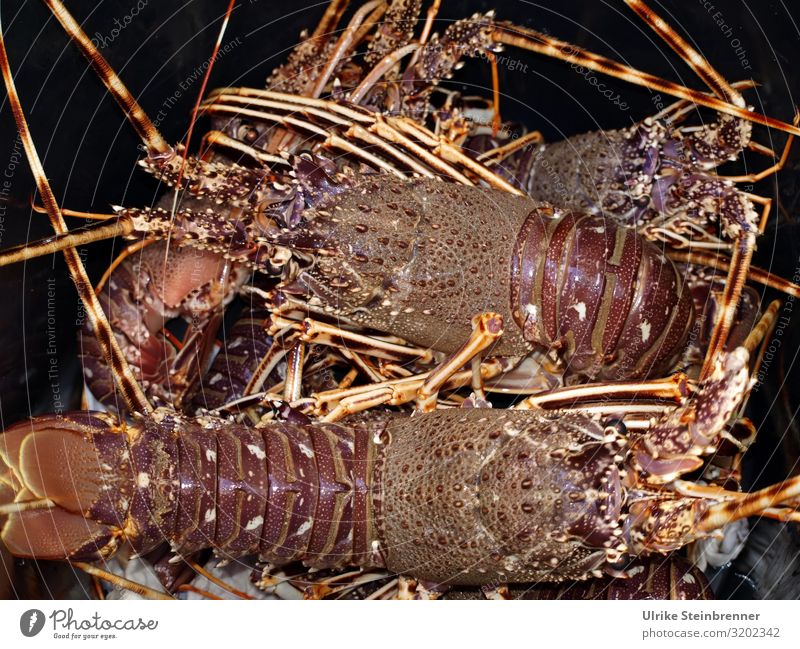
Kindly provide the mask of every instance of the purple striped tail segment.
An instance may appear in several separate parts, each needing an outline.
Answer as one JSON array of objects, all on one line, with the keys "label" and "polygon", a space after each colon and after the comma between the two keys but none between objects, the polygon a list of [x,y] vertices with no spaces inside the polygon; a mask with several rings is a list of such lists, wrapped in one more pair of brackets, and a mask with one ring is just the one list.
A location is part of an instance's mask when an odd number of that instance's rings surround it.
[{"label": "purple striped tail segment", "polygon": [[673,368],[683,349],[694,320],[694,312],[690,293],[674,263],[632,230],[603,217],[571,212],[555,220],[545,208],[532,211],[519,233],[511,267],[512,316],[522,331],[524,338],[554,350],[565,363],[569,373],[609,380],[654,376]]}]

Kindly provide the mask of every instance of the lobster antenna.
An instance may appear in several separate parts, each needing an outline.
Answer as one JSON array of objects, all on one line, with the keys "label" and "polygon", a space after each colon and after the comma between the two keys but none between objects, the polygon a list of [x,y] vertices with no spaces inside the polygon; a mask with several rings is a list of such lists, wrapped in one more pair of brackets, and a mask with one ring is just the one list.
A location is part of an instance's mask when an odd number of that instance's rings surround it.
[{"label": "lobster antenna", "polygon": [[745,103],[742,96],[704,57],[666,22],[641,0],[625,0],[626,4],[632,9],[666,42],[719,97],[738,106],[744,107]]},{"label": "lobster antenna", "polygon": [[[236,0],[230,0],[216,41],[211,56],[208,60],[208,65],[202,81],[200,89],[193,109],[184,147],[184,151],[189,151],[191,139],[197,119],[199,110],[210,76],[218,55]],[[177,203],[178,186],[180,186],[186,163],[186,157],[182,159],[176,183],[176,194],[175,199]]]},{"label": "lobster antenna", "polygon": [[510,23],[494,24],[492,38],[496,42],[528,50],[579,65],[624,81],[686,100],[729,115],[796,135],[800,135],[800,128],[787,123],[721,100],[713,95],[688,88],[667,80],[631,67],[529,28],[517,26]]},{"label": "lobster antenna", "polygon": [[120,236],[125,236],[134,232],[133,222],[128,219],[121,219],[110,224],[103,223],[93,227],[84,228],[79,231],[71,231],[45,238],[31,244],[24,244],[3,250],[0,254],[0,267],[43,256],[87,244]]},{"label": "lobster antenna", "polygon": [[150,156],[171,154],[173,150],[163,137],[137,101],[60,0],[43,0],[50,10],[87,59],[110,93],[121,108],[146,147]]},{"label": "lobster antenna", "polygon": [[349,4],[349,0],[331,0],[322,18],[310,38],[311,40],[326,37],[336,28],[342,15]]},{"label": "lobster antenna", "polygon": [[730,497],[730,499],[710,506],[702,516],[698,524],[698,529],[703,532],[711,532],[718,529],[731,522],[752,516],[758,515],[763,511],[800,496],[800,475],[788,480],[748,494],[742,494],[737,492],[723,491],[722,494]]},{"label": "lobster antenna", "polygon": [[[147,413],[153,410],[137,382],[108,322],[76,250],[72,247],[63,250],[69,271],[106,361],[113,372],[118,385],[128,405],[133,411]],[[69,232],[46,176],[31,135],[15,86],[2,34],[3,30],[0,21],[0,68],[7,90],[9,101],[23,146],[45,208],[52,226],[58,236]]]}]

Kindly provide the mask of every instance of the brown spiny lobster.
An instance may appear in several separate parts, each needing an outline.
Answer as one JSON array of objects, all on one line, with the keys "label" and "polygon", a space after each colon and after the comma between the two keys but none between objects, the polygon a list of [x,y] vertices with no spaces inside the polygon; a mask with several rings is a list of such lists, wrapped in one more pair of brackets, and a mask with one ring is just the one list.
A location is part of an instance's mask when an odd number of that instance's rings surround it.
[{"label": "brown spiny lobster", "polygon": [[629,436],[620,422],[601,423],[585,415],[548,415],[530,411],[470,409],[437,411],[414,418],[390,415],[359,424],[274,423],[251,429],[212,417],[189,418],[160,409],[129,424],[107,414],[86,412],[40,418],[7,429],[2,452],[4,484],[17,498],[1,510],[9,515],[1,537],[14,555],[89,562],[111,556],[124,541],[141,554],[167,541],[178,555],[213,546],[221,556],[257,555],[277,566],[297,560],[317,569],[355,565],[410,574],[440,586],[575,580],[622,571],[633,557],[676,550],[734,520],[759,513],[793,521],[798,512],[782,505],[800,496],[800,479],[796,478],[748,495],[684,481],[681,476],[704,462],[700,456],[720,443],[720,433],[750,387],[747,349],[721,354],[693,401],[666,414],[643,434]]},{"label": "brown spiny lobster", "polygon": [[[190,189],[197,197],[188,200],[177,210],[122,210],[121,231],[136,231],[172,237],[183,243],[199,242],[200,247],[235,263],[258,268],[278,268],[288,263],[289,269],[276,308],[286,305],[300,286],[306,293],[306,307],[320,306],[359,324],[390,331],[423,346],[437,347],[428,340],[450,318],[454,319],[450,340],[440,349],[445,352],[457,352],[469,333],[468,324],[474,314],[491,309],[474,290],[469,295],[472,301],[433,315],[433,323],[427,327],[414,319],[398,317],[414,314],[408,299],[400,302],[403,310],[393,314],[394,277],[402,275],[402,269],[394,276],[374,267],[383,259],[375,249],[395,243],[390,237],[388,245],[382,242],[385,208],[365,211],[358,201],[366,189],[399,195],[398,205],[408,206],[420,195],[419,222],[425,226],[400,239],[396,250],[412,248],[428,255],[429,269],[437,262],[434,232],[442,227],[435,213],[443,209],[446,198],[457,201],[465,213],[503,206],[510,234],[497,250],[486,250],[491,246],[479,243],[480,222],[458,224],[454,237],[471,235],[487,258],[511,264],[511,287],[500,282],[501,305],[492,300],[491,307],[502,312],[503,300],[511,300],[504,318],[488,318],[491,342],[497,340],[498,354],[527,354],[530,342],[558,349],[562,360],[573,364],[578,375],[613,377],[646,375],[653,365],[659,373],[671,367],[691,323],[691,307],[687,296],[679,287],[682,282],[679,272],[652,247],[627,228],[592,217],[569,212],[514,196],[513,188],[481,165],[477,165],[444,143],[425,143],[428,134],[422,126],[413,137],[404,131],[410,123],[389,115],[383,119],[346,102],[315,102],[305,98],[278,97],[273,94],[267,101],[282,103],[276,110],[308,112],[313,105],[321,108],[323,122],[342,114],[345,123],[329,127],[326,143],[375,166],[370,172],[354,176],[351,164],[338,169],[321,155],[301,155],[291,158],[291,173],[267,172],[226,164],[184,157],[181,151],[161,149],[158,133],[146,128],[142,132],[152,148],[145,165],[172,184]],[[14,487],[18,504],[4,510],[10,512],[11,521],[4,532],[17,553],[26,553],[22,546],[14,546],[19,522],[45,521],[46,517],[35,514],[40,506],[58,517],[64,525],[58,528],[66,533],[72,523],[87,526],[82,516],[74,517],[77,512],[87,513],[98,525],[98,536],[88,540],[95,549],[77,548],[67,559],[91,558],[111,549],[116,539],[127,538],[140,550],[165,538],[153,529],[165,521],[144,519],[136,506],[150,507],[164,495],[157,487],[165,474],[155,475],[156,468],[187,478],[176,497],[184,505],[205,500],[214,507],[215,519],[207,521],[209,509],[203,512],[203,521],[191,519],[180,528],[179,511],[167,505],[158,515],[175,523],[175,535],[166,537],[186,550],[212,545],[226,552],[250,552],[262,546],[268,518],[229,519],[230,535],[216,517],[216,511],[225,512],[228,500],[240,503],[252,494],[269,508],[275,485],[275,497],[293,499],[293,485],[277,484],[286,482],[288,469],[270,473],[266,467],[253,471],[261,480],[252,484],[239,474],[241,491],[228,492],[209,482],[191,484],[192,472],[228,442],[233,451],[243,451],[252,441],[256,458],[261,451],[269,466],[278,467],[282,460],[273,448],[291,439],[285,461],[304,463],[317,475],[310,489],[318,488],[317,513],[330,506],[339,516],[311,520],[300,511],[270,519],[284,530],[296,531],[301,545],[289,557],[302,559],[314,566],[338,566],[350,563],[383,566],[398,572],[407,572],[413,559],[391,551],[373,551],[374,541],[381,541],[366,528],[373,526],[393,529],[384,544],[393,548],[403,521],[390,516],[382,497],[375,496],[373,484],[402,483],[402,466],[387,458],[394,453],[403,453],[403,443],[411,450],[412,430],[431,428],[430,449],[435,456],[437,441],[434,428],[447,429],[458,413],[437,413],[425,416],[439,419],[393,419],[381,424],[269,424],[257,429],[229,425],[213,417],[190,420],[159,408],[152,419],[143,413],[125,436],[110,432],[125,424],[107,416],[90,414],[70,416],[66,421],[74,421],[74,427],[65,433],[57,423],[45,422],[29,441],[21,428],[5,439],[12,449],[3,456],[7,466],[6,482]],[[717,442],[719,420],[708,429],[692,430],[691,445],[665,457],[660,443],[672,444],[671,433],[687,423],[680,418],[666,416],[652,431],[629,442],[619,431],[617,435],[585,415],[569,415],[558,420],[533,413],[493,413],[482,418],[483,409],[460,415],[470,429],[463,440],[465,446],[488,436],[491,450],[483,459],[493,458],[499,444],[510,443],[512,435],[492,437],[491,420],[510,421],[524,430],[523,439],[532,444],[555,442],[559,435],[601,450],[606,454],[608,474],[630,475],[632,482],[609,492],[609,501],[617,502],[642,489],[651,495],[625,513],[620,508],[618,520],[609,517],[605,524],[571,542],[558,540],[553,549],[560,571],[557,578],[582,577],[599,572],[601,566],[628,550],[637,554],[651,548],[661,552],[673,546],[661,545],[658,534],[646,528],[661,517],[666,533],[671,529],[673,515],[699,518],[701,534],[713,524],[704,522],[731,509],[721,504],[705,509],[707,501],[679,491],[687,486],[676,483],[680,497],[657,485],[664,480],[673,486],[673,477],[698,464],[695,456]],[[90,491],[65,496],[66,500],[59,502],[50,488],[58,489],[58,478],[44,484],[28,482],[28,456],[23,457],[25,446],[54,434],[74,453],[74,462],[92,462],[92,454],[84,454],[87,444],[78,431],[86,433],[92,441],[109,440],[109,459],[117,462],[121,498],[132,498],[129,503],[94,498]],[[641,261],[606,283],[603,292],[594,291],[581,284],[581,274],[569,296],[575,299],[562,313],[554,309],[553,302],[544,298],[547,280],[556,285],[561,271],[566,279],[571,279],[571,272],[549,265],[548,255],[536,256],[548,243],[562,241],[558,238],[583,241],[589,250],[609,252],[606,263],[614,267],[628,250]],[[746,352],[736,352],[719,357],[724,358],[701,386],[695,413],[701,413],[725,393],[737,402],[741,398],[746,374]],[[658,322],[655,332],[644,308],[629,320],[625,305],[635,300],[630,291],[619,301],[613,287],[615,283],[632,285],[633,273],[650,274],[658,268],[660,280],[654,284],[642,282],[642,293],[652,295],[649,305],[653,312],[666,308],[669,318]],[[451,581],[455,583],[477,583],[484,578],[498,580],[508,577],[506,565],[490,554],[485,572],[452,579],[453,567],[447,564],[414,573],[431,581]],[[113,336],[100,336],[99,344],[115,374],[123,376],[124,394],[146,414],[149,410],[114,343]],[[368,87],[375,80],[366,75],[353,92],[376,100],[371,105],[418,106],[403,114],[414,115],[427,91],[407,95],[388,86],[371,94]],[[466,185],[452,185],[426,179],[407,181],[381,158],[349,146],[346,139],[336,132],[341,126],[340,133],[381,147],[394,163],[425,176],[443,173]],[[588,316],[602,313],[603,322],[614,322],[624,346],[623,355],[608,341],[593,330],[594,335],[576,335]],[[543,547],[535,546],[531,551],[530,563],[515,579],[526,581],[546,574],[554,566],[533,565],[550,561]],[[207,214],[208,202],[227,201],[242,219],[222,223]],[[359,465],[349,496],[341,494],[338,469],[343,462],[345,466]],[[313,121],[280,114],[277,124],[316,132],[320,129]],[[128,472],[124,467],[126,448],[133,456],[157,454],[156,467],[146,460]],[[210,113],[225,113],[228,92],[214,94],[204,108]],[[488,17],[477,22],[482,37],[508,34],[508,28],[496,28]],[[347,508],[350,497],[351,515],[357,507],[374,507],[377,501],[382,509],[348,521],[340,508]],[[777,503],[786,490],[772,489],[760,494],[759,510]],[[355,303],[346,290],[356,288],[348,282],[353,282],[372,299],[380,297],[378,302]],[[509,193],[493,193],[465,186],[471,184],[473,175]],[[46,208],[55,223],[59,210],[48,190],[42,190]],[[354,261],[363,267],[340,278],[336,267]],[[516,322],[521,330],[498,338],[502,322]],[[217,458],[215,466],[221,477],[229,469],[238,472],[241,468]],[[280,548],[270,548],[263,555],[277,563],[287,559]],[[436,74],[425,74],[410,86],[435,86]],[[563,312],[568,314],[568,328],[563,332],[550,327]],[[709,495],[722,501],[739,499],[738,495],[711,490]],[[213,275],[227,263],[212,255],[208,258]],[[631,368],[630,361],[642,345],[645,350],[644,361]],[[558,471],[558,463],[547,456],[541,466],[546,470]],[[634,525],[623,539],[616,538],[624,520]],[[182,547],[191,526],[205,540],[189,539],[188,545]],[[339,236],[333,250],[326,247],[326,237],[332,233]],[[556,519],[550,531],[564,533],[563,521]],[[279,130],[269,135],[282,141],[293,136]],[[389,500],[405,498],[405,490],[391,491]],[[589,513],[589,519],[573,521],[579,526],[600,520]],[[418,148],[419,160],[409,156],[402,148]],[[433,219],[423,219],[427,203],[433,205]],[[179,462],[181,457],[192,457],[201,464],[193,465]],[[477,469],[459,455],[455,464],[466,462],[467,471]],[[495,514],[501,522],[507,515],[501,505]],[[386,49],[379,63],[392,55],[394,45]],[[584,558],[573,565],[572,549]],[[791,517],[794,512],[781,510],[772,514]],[[83,295],[90,303],[92,298],[83,282]],[[586,491],[587,485],[578,481],[576,492]],[[72,260],[72,269],[79,278],[78,261]],[[226,142],[223,132],[215,136],[218,143]],[[641,346],[634,336],[622,334],[630,330],[638,334]],[[380,457],[370,464],[368,457],[371,452]],[[163,461],[170,458],[179,461],[173,467]],[[129,107],[135,104],[129,96],[122,102]],[[598,547],[595,536],[607,533]],[[339,259],[325,266],[330,254]],[[294,255],[291,261],[283,251],[288,248]],[[105,80],[119,91],[106,72]],[[672,512],[669,502],[681,501]],[[42,186],[43,174],[37,173],[37,182]],[[347,539],[348,522],[354,538]],[[484,289],[467,281],[463,286]],[[724,420],[733,412],[722,409]],[[393,442],[382,438],[387,434],[396,438]],[[202,523],[215,526],[213,534]],[[380,3],[369,3],[370,9],[377,9]],[[66,22],[62,6],[58,17]],[[587,460],[586,471],[593,467],[592,460]],[[546,433],[551,429],[557,429],[554,437]],[[244,147],[258,158],[258,151]],[[575,261],[589,262],[589,255]],[[71,34],[78,42],[77,31],[72,29]],[[322,89],[328,80],[316,82]],[[678,546],[686,540],[670,540]],[[597,504],[596,500],[588,504],[590,510]],[[325,527],[324,520],[337,524]],[[60,243],[74,243],[65,237]],[[359,253],[360,247],[373,253]],[[528,513],[522,505],[518,503],[520,511]],[[618,451],[626,457],[617,460]],[[596,497],[595,486],[588,487]],[[131,529],[142,533],[128,535]],[[373,127],[380,136],[370,134]],[[226,141],[235,148],[242,145]],[[385,202],[390,212],[392,201]],[[329,283],[320,287],[320,279]],[[585,289],[588,302],[582,300]],[[244,139],[254,139],[247,132]],[[517,465],[508,470],[522,470]],[[356,454],[359,448],[366,456]],[[60,3],[48,2],[55,8]],[[308,522],[308,528],[298,532]],[[174,215],[175,222],[167,225]]]},{"label": "brown spiny lobster", "polygon": [[[352,78],[350,86],[333,88],[344,99],[338,103],[316,99],[337,71],[343,72],[344,57],[358,42],[354,30],[363,37],[369,14],[387,9],[378,3],[367,3],[354,15],[348,32],[338,40],[322,38],[319,28],[314,37],[294,52],[289,62],[272,75],[272,87],[295,94],[247,89],[225,89],[213,93],[201,107],[204,113],[223,119],[225,130],[209,133],[209,142],[247,152],[257,160],[272,160],[276,141],[284,152],[298,136],[285,130],[308,131],[324,138],[325,147],[342,151],[377,170],[400,176],[399,168],[426,176],[441,174],[470,185],[470,175],[509,193],[519,193],[503,179],[460,153],[456,147],[433,136],[404,116],[422,118],[431,112],[429,101],[432,88],[456,66],[462,56],[489,53],[503,42],[539,48],[543,36],[524,30],[516,32],[507,25],[497,25],[490,14],[455,23],[439,38],[434,36],[426,43],[431,17],[419,42],[409,45],[413,32],[413,19],[420,10],[419,2],[393,2],[363,62],[374,66],[368,73]],[[137,377],[155,385],[157,398],[174,395],[171,377],[176,368],[174,354],[154,332],[153,323],[160,325],[168,317],[195,305],[199,293],[206,302],[201,309],[206,314],[231,295],[230,287],[241,282],[219,283],[220,267],[240,277],[244,275],[237,263],[272,271],[291,254],[264,235],[263,226],[273,220],[280,226],[295,230],[307,210],[333,193],[345,192],[351,182],[342,183],[329,177],[338,169],[321,159],[297,158],[288,176],[278,169],[268,172],[225,163],[185,157],[181,151],[168,147],[88,39],[58,1],[48,3],[71,36],[89,58],[119,102],[133,115],[150,153],[143,166],[170,184],[180,184],[195,196],[183,199],[176,210],[164,206],[151,210],[120,209],[116,232],[140,232],[171,239],[179,244],[200,246],[208,263],[195,281],[169,290],[174,299],[153,291],[163,264],[148,262],[148,258],[160,259],[161,247],[145,253],[132,274],[131,263],[120,267],[117,281],[112,281],[107,305],[116,307],[111,319],[127,337],[121,340],[127,357],[138,371]],[[679,308],[656,322],[637,311],[641,321],[628,323],[634,329],[639,325],[642,341],[666,346],[645,355],[645,359],[659,361],[649,368],[646,361],[630,368],[633,347],[620,354],[609,341],[598,342],[598,333],[610,312],[625,311],[609,282],[599,287],[596,279],[587,279],[597,291],[607,291],[602,298],[596,293],[590,302],[578,298],[569,306],[581,322],[592,323],[594,314],[603,313],[592,333],[591,354],[587,357],[588,337],[570,328],[542,330],[535,318],[527,326],[525,308],[540,308],[532,302],[515,305],[514,321],[521,327],[528,326],[526,341],[562,348],[561,360],[572,360],[575,344],[584,344],[572,366],[577,374],[591,378],[633,378],[664,369],[666,357],[673,359],[688,320],[685,296]],[[615,186],[601,190],[602,196],[614,189],[619,205],[609,213],[630,216],[620,206],[657,192],[648,188],[661,167],[659,155],[668,162],[680,135],[674,134],[665,142],[663,126],[641,133],[646,124],[620,135],[624,160],[621,170],[608,170],[607,181]],[[451,312],[447,318],[461,323],[438,345],[406,335],[408,329],[441,326],[442,320],[426,323],[420,312],[405,313],[414,307],[398,299],[398,316],[376,314],[376,328],[405,337],[408,341],[449,353],[461,344],[472,315],[485,309],[470,303],[461,305],[463,313]],[[720,102],[710,103],[739,116],[735,119],[728,115],[701,136],[712,140],[723,127],[742,136],[734,144],[727,143],[726,153],[745,143],[750,129],[740,118],[745,113],[740,95],[723,95],[739,108]],[[731,281],[732,291],[726,298],[706,361],[724,344],[741,288],[741,281]],[[90,385],[98,384],[97,393],[109,397],[111,378],[102,366],[100,348],[89,339],[86,363]],[[709,159],[698,159],[700,135],[687,137],[691,169],[719,159],[720,152],[714,146]],[[296,75],[298,70],[308,71],[309,62],[327,49],[337,52],[318,74]],[[518,336],[507,334],[498,346],[525,353]],[[223,202],[231,206],[232,213],[221,223],[212,206]],[[402,77],[397,77],[396,63],[411,52],[416,53]],[[333,2],[322,24],[340,19],[342,5]],[[673,85],[671,91],[708,104],[710,100]],[[381,156],[349,144],[352,139],[377,147]],[[631,177],[644,187],[638,196],[624,186]],[[731,273],[744,274],[749,263],[731,263]],[[153,278],[142,287],[129,280],[139,274]],[[289,247],[294,254],[303,246],[301,231]],[[352,102],[380,109],[385,116],[364,110]],[[233,268],[215,259],[214,252],[234,262]],[[699,71],[718,86],[723,85],[701,66]],[[576,48],[570,48],[568,57],[585,56]],[[674,270],[668,270],[663,281],[672,284]],[[259,129],[252,121],[281,127]],[[530,263],[530,250],[521,255],[522,263]],[[547,181],[534,185],[546,195]],[[527,176],[547,179],[547,174],[531,174],[528,168]],[[664,35],[674,45],[677,37],[670,32]],[[61,241],[63,246],[77,241],[72,236]],[[651,197],[647,208],[652,212],[657,201]],[[629,331],[625,332],[623,347],[632,339]],[[510,283],[500,270],[499,284]],[[608,211],[612,206],[606,200],[599,206]],[[27,246],[24,254],[30,255],[37,247]],[[512,287],[494,293],[514,294]],[[554,145],[555,159],[564,157]],[[604,155],[602,147],[594,147],[596,155]],[[187,252],[173,252],[176,257],[192,255]],[[393,329],[398,320],[411,321]],[[180,357],[184,362],[192,355],[184,352]],[[447,288],[463,289],[469,282]],[[685,196],[678,209],[694,196]],[[453,229],[462,229],[462,223],[454,222]],[[653,254],[647,254],[652,272]],[[365,247],[370,245],[368,236],[363,236]],[[543,292],[552,289],[546,280]],[[378,243],[387,238],[377,233]],[[292,279],[291,269],[284,286]],[[383,181],[372,178],[373,186]],[[266,153],[254,147],[264,145]],[[44,249],[53,250],[52,241]],[[643,75],[652,84],[654,78]],[[552,273],[543,276],[555,279]]]}]

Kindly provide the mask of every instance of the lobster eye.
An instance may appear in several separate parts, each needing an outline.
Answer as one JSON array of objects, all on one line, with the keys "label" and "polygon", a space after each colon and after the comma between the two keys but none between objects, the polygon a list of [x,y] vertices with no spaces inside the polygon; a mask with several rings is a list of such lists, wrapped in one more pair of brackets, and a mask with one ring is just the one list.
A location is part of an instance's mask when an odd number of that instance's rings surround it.
[{"label": "lobster eye", "polygon": [[623,437],[627,436],[627,428],[623,420],[618,418],[613,418],[606,420],[603,424],[605,430],[612,429],[621,436]]},{"label": "lobster eye", "polygon": [[237,139],[241,140],[249,144],[251,144],[257,140],[259,135],[258,131],[252,126],[250,124],[244,123],[237,130]]}]

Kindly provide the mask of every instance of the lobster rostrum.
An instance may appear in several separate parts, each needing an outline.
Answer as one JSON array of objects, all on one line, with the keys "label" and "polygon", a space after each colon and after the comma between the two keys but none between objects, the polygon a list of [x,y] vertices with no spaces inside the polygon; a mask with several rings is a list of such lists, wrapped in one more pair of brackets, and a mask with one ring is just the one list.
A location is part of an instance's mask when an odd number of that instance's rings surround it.
[{"label": "lobster rostrum", "polygon": [[486,583],[578,580],[623,569],[630,557],[673,551],[731,521],[760,512],[789,520],[798,514],[782,504],[800,494],[798,478],[748,495],[685,482],[679,477],[702,462],[700,455],[719,442],[719,434],[750,386],[747,351],[741,347],[721,357],[693,400],[660,419],[645,434],[628,436],[619,422],[603,424],[588,416],[477,409],[437,411],[414,418],[391,416],[361,424],[275,423],[251,429],[210,417],[191,419],[160,409],[129,424],[107,414],[85,412],[24,422],[5,431],[2,453],[3,481],[16,497],[1,510],[9,515],[1,538],[15,555],[89,562],[110,556],[124,540],[141,554],[168,540],[177,554],[212,546],[223,556],[254,554],[278,566],[297,559],[317,568],[352,566],[380,567],[443,585],[481,585]]}]

